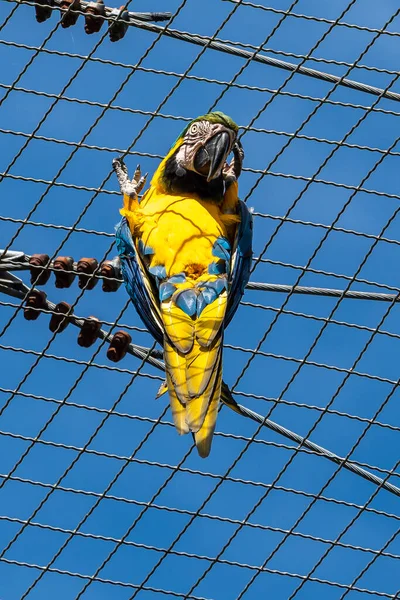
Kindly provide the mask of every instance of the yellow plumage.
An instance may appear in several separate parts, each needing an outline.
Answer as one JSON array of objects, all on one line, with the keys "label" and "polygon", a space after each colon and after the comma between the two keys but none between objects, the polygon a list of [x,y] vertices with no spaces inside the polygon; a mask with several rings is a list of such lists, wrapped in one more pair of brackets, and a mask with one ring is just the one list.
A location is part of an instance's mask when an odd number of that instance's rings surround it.
[{"label": "yellow plumage", "polygon": [[135,235],[140,237],[146,246],[150,246],[155,251],[150,266],[165,265],[168,277],[181,272],[189,265],[196,263],[202,266],[206,272],[207,267],[215,258],[212,254],[212,248],[215,241],[219,236],[228,236],[227,225],[237,222],[237,216],[223,214],[218,206],[202,200],[195,196],[191,197],[183,197],[163,194],[151,187],[143,198],[139,206],[133,211],[125,208],[120,211],[128,220],[131,229]]},{"label": "yellow plumage", "polygon": [[220,276],[210,273],[209,266],[216,263],[215,245],[218,239],[224,238],[232,244],[238,218],[237,213],[237,183],[233,181],[222,199],[218,201],[193,193],[178,194],[169,192],[164,179],[165,166],[169,158],[178,150],[182,143],[180,138],[160,165],[152,179],[150,188],[144,195],[140,203],[124,194],[124,206],[120,212],[127,220],[136,243],[140,242],[149,250],[146,254],[147,269],[159,266],[165,268],[165,281],[174,276],[184,273],[183,281],[174,283],[176,292],[166,300],[159,303],[159,310],[164,328],[164,355],[167,382],[173,419],[177,430],[180,434],[193,433],[200,456],[205,457],[209,454],[221,395],[223,323],[227,305],[227,291],[219,291],[215,300],[203,306],[199,315],[190,316],[178,306],[177,295],[184,290],[199,290],[202,284],[215,283]]}]

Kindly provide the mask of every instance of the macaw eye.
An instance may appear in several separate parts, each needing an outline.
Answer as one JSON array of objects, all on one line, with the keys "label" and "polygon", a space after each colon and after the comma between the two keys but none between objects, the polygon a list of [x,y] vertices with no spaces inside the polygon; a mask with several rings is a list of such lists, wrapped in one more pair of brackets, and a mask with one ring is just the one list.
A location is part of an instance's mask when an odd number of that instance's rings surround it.
[{"label": "macaw eye", "polygon": [[190,134],[192,135],[196,135],[198,133],[199,129],[199,127],[197,123],[193,123],[190,128]]}]

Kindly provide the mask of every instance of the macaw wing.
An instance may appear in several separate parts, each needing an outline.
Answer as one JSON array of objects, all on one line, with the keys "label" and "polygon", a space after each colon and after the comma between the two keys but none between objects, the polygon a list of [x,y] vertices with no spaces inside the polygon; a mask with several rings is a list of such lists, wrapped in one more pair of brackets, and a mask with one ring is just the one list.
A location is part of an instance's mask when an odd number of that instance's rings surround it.
[{"label": "macaw wing", "polygon": [[121,262],[121,269],[126,288],[131,299],[142,321],[156,341],[163,345],[163,331],[162,320],[159,308],[158,296],[144,266],[141,258],[135,246],[129,226],[124,216],[116,229],[116,243]]},{"label": "macaw wing", "polygon": [[241,220],[237,228],[232,253],[230,267],[230,273],[228,285],[229,292],[227,308],[224,324],[227,327],[234,315],[238,307],[246,286],[249,280],[252,257],[252,215],[244,202],[239,200],[239,211]]}]

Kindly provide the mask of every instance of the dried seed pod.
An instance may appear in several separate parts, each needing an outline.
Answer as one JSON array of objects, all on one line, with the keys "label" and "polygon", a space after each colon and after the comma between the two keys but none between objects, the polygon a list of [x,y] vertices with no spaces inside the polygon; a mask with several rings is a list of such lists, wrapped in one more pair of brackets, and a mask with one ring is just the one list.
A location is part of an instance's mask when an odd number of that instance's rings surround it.
[{"label": "dried seed pod", "polygon": [[62,257],[60,256],[55,259],[53,264],[55,271],[54,270],[56,280],[55,285],[58,288],[69,288],[74,280],[75,274],[73,268],[74,261],[72,257]]},{"label": "dried seed pod", "polygon": [[111,260],[104,261],[101,265],[100,274],[108,279],[103,279],[102,288],[103,292],[113,292],[117,291],[121,284],[121,281],[117,281],[121,278],[120,266],[120,262],[118,257]]},{"label": "dried seed pod", "polygon": [[83,11],[79,0],[62,0],[60,6],[62,14],[61,25],[63,28],[67,28],[76,24],[79,14],[72,11]]},{"label": "dried seed pod", "polygon": [[101,0],[97,2],[89,2],[86,7],[85,12],[85,31],[87,34],[91,34],[99,32],[102,26],[104,20],[103,17],[105,14],[105,7],[104,2]]},{"label": "dried seed pod", "polygon": [[113,9],[109,15],[113,17],[117,20],[110,22],[109,31],[110,42],[115,42],[121,40],[125,35],[128,28],[129,14],[127,10],[122,6],[118,9]]},{"label": "dried seed pod", "polygon": [[95,317],[92,316],[87,319],[85,319],[77,340],[79,345],[86,348],[91,347],[98,337],[98,333],[101,327],[101,322]]},{"label": "dried seed pod", "polygon": [[30,280],[31,284],[36,285],[45,285],[48,281],[51,274],[50,270],[45,266],[49,264],[50,259],[47,254],[34,254],[29,258],[29,263],[31,266],[30,273],[31,275]]},{"label": "dried seed pod", "polygon": [[69,317],[64,316],[68,314],[71,315],[73,311],[72,310],[71,305],[65,302],[59,302],[55,307],[54,312],[51,317],[49,325],[50,332],[56,333],[54,332],[60,333],[65,330],[65,329],[69,323]]},{"label": "dried seed pod", "polygon": [[79,280],[78,285],[80,289],[86,288],[86,289],[90,290],[94,288],[98,281],[96,277],[93,277],[93,273],[95,272],[98,267],[98,261],[94,258],[81,258],[77,264],[77,268],[78,276]]},{"label": "dried seed pod", "polygon": [[113,338],[107,351],[107,357],[110,361],[114,362],[118,362],[126,355],[128,347],[131,342],[131,336],[126,331],[120,330],[114,334]]},{"label": "dried seed pod", "polygon": [[47,309],[47,296],[45,292],[40,290],[32,290],[28,295],[26,299],[24,310],[24,318],[27,320],[35,320],[39,317],[40,313],[40,309]]},{"label": "dried seed pod", "polygon": [[36,18],[37,22],[41,23],[49,19],[52,13],[52,7],[54,4],[53,0],[36,0],[35,7]]}]

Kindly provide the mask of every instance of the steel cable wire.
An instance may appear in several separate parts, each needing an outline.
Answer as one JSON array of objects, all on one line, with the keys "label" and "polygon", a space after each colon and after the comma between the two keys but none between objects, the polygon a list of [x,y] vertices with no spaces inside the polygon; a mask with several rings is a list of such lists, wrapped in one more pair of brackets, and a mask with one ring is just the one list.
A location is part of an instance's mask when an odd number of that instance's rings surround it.
[{"label": "steel cable wire", "polygon": [[[155,585],[149,588],[149,586],[142,583],[141,585],[132,584],[127,584],[123,582],[116,582],[103,577],[98,577],[98,573],[101,568],[97,570],[95,575],[76,574],[62,569],[56,569],[50,566],[44,567],[37,565],[29,564],[23,561],[14,560],[10,558],[3,558],[3,563],[8,561],[8,563],[22,566],[23,564],[27,568],[34,568],[40,570],[40,577],[47,572],[52,573],[58,571],[67,575],[82,578],[84,582],[84,587],[79,594],[78,598],[83,594],[92,581],[104,584],[105,583],[126,586],[133,592],[133,597],[141,590],[146,590],[151,593],[159,593],[166,594],[171,593],[172,596],[181,597],[190,597],[191,591],[186,595],[176,591],[170,592],[161,589]],[[252,309],[257,308],[263,309],[267,311],[271,311],[277,315],[288,314],[304,319],[314,319],[319,323],[323,323],[323,325],[330,323],[336,323],[346,327],[352,327],[352,324],[332,317],[332,312],[327,318],[316,315],[309,315],[296,311],[291,311],[284,307],[278,308],[267,306],[259,305],[249,302],[243,302],[243,305],[251,307]],[[309,581],[318,582],[321,584],[337,586],[336,582],[333,582],[323,578],[310,576],[287,572],[287,570],[278,569],[276,570],[267,568],[262,572],[271,573],[275,573],[281,576],[294,578],[300,581],[301,586]],[[321,275],[324,271],[321,269],[311,269],[310,265],[303,267],[289,262],[277,261],[273,261],[270,259],[265,259],[262,252],[257,258],[256,256],[255,264],[261,263],[279,266],[283,268],[291,268],[301,270],[302,274],[307,271],[314,272],[316,275],[319,270]],[[326,365],[313,361],[309,361],[307,358],[303,359],[298,359],[295,357],[290,357],[281,355],[275,352],[265,352],[259,351],[259,355],[261,356],[274,358],[276,360],[282,360],[297,363],[300,369],[303,364],[313,365],[317,365],[323,368],[328,367],[332,367],[332,365]],[[254,282],[253,289],[257,291],[276,291],[282,293],[289,294],[289,297],[296,292],[296,287],[279,284],[263,283],[258,284]],[[260,399],[273,402],[273,407],[277,406],[281,399],[287,406],[294,405],[303,406],[313,410],[317,410],[321,413],[321,417],[326,414],[330,413],[339,415],[340,411],[336,411],[327,407],[326,408],[309,406],[304,403],[297,403],[290,400],[285,401],[284,399],[263,397],[259,396]],[[177,466],[171,465],[169,467],[166,465],[160,465],[160,468],[168,469],[171,471],[170,475],[159,490],[152,496],[156,498],[169,483],[176,473],[182,471],[195,474],[193,470],[188,470],[183,466],[184,462],[191,452],[190,450],[183,459]],[[337,584],[344,589],[344,595],[354,589],[358,593],[377,594],[378,596],[389,597],[393,597],[384,592],[370,590],[356,586],[359,576],[351,585]],[[377,328],[369,327],[365,325],[354,324],[354,328],[357,329],[367,331],[372,334],[372,339],[377,334],[387,335],[393,339],[397,339],[398,335],[394,332],[381,330],[379,324]],[[396,239],[385,238],[383,235],[378,235],[368,234],[361,231],[359,233],[361,237],[370,238],[375,244],[379,241],[388,241],[394,246],[399,245]],[[397,430],[396,426],[392,426],[390,423],[386,424],[380,424],[375,415],[370,419],[353,415],[347,415],[351,418],[358,419],[367,425],[367,427],[375,424],[379,426],[382,425]],[[78,227],[76,226],[68,227],[60,225],[55,225],[55,227],[63,229],[69,233],[81,230],[86,233],[91,234],[96,234],[110,236],[107,232],[97,232],[94,230],[87,230]],[[303,180],[307,182],[314,182],[317,178],[307,178],[300,176],[293,176],[290,174],[281,174],[269,173],[270,169],[261,171],[261,176],[265,173],[272,176],[279,176]],[[358,511],[356,517],[364,512],[368,514],[372,513],[379,514],[379,511],[365,503],[364,505],[360,505],[356,510]],[[260,218],[265,218],[279,220],[281,223],[294,221],[300,222],[302,219],[291,219],[288,215],[281,217],[270,215],[260,215]],[[166,554],[176,555],[176,551],[177,550],[159,547],[155,550],[152,549],[157,547],[156,546],[146,545],[153,550],[150,551],[159,552],[163,557]],[[327,234],[331,231],[340,230],[341,228],[334,225],[313,224],[309,221],[307,225],[319,227],[327,232]],[[118,538],[114,537],[113,542],[115,545],[114,553],[118,550],[120,544],[122,545],[129,544],[126,539],[127,535]],[[238,436],[238,439],[240,439],[247,444],[253,443],[260,444],[264,442],[264,440],[254,440],[254,435],[252,436]],[[115,460],[121,460],[125,461],[130,457],[115,453],[100,452],[100,455],[107,455]],[[29,436],[3,431],[2,433],[7,437],[12,437],[27,441],[30,440]],[[233,351],[252,353],[250,349],[245,347],[228,344],[228,348]],[[302,446],[293,449],[294,456],[295,455],[300,452],[316,452],[318,453],[316,449],[312,450]],[[386,555],[385,549],[389,542],[379,550],[374,550],[373,555],[374,556],[373,561],[381,555]],[[377,380],[396,386],[396,379],[385,377],[378,377]],[[38,444],[50,445],[54,444],[48,440],[42,440],[38,435],[37,438],[31,438],[31,442],[33,440]],[[340,540],[333,538],[332,540],[328,540],[327,543],[331,547],[342,547]],[[282,532],[284,536],[293,535],[302,535],[301,532],[294,532],[293,528],[289,528]],[[156,424],[165,424],[165,423],[160,416],[160,419],[146,419],[148,423],[156,426]],[[343,276],[349,283],[347,290],[351,294],[350,290],[348,289],[353,282],[361,278],[347,276]],[[377,300],[380,296],[383,300],[385,294],[372,293],[369,295],[370,301]],[[221,564],[220,557],[219,559],[217,554],[215,558],[210,556],[208,561],[211,566],[216,563]],[[232,80],[225,83],[221,82],[221,85],[225,85],[225,90],[235,86],[235,77]],[[389,302],[391,302],[389,309],[394,305],[395,296],[392,294],[386,294],[387,298],[384,298]],[[357,372],[353,368],[349,369],[339,369],[349,377],[351,373],[357,375]],[[383,469],[378,466],[378,472],[383,472],[388,478],[391,474],[390,469]],[[244,392],[237,391],[238,395],[251,398],[257,396]],[[191,518],[194,519],[202,516],[202,513],[198,511],[192,511]],[[71,529],[67,534],[71,536],[77,535],[80,536],[82,532]],[[16,395],[20,396],[27,395],[20,388],[12,392]],[[337,290],[337,294],[341,300],[346,294],[346,290]],[[74,451],[79,451],[79,447],[69,444],[62,445],[66,448],[74,449]],[[120,318],[120,315],[117,319],[111,320],[107,323],[111,327],[117,324]],[[95,195],[103,192],[102,187],[104,184],[98,189],[88,189],[88,191],[95,192]],[[232,566],[237,563],[245,568],[248,566],[243,562],[227,561]],[[52,399],[47,396],[44,396],[39,400],[54,403],[54,399]],[[285,93],[284,90],[271,91],[275,97]],[[220,479],[221,484],[225,481],[230,481],[232,478],[222,475]],[[3,303],[1,304],[10,308],[15,308],[19,306],[11,303]],[[320,493],[315,495],[314,494],[315,501],[324,499],[323,495]],[[103,497],[109,497],[111,494],[107,493],[97,495],[100,502]],[[291,135],[290,140],[302,138],[301,134],[296,134]],[[374,102],[374,106],[367,108],[367,114],[372,113],[376,107]],[[280,485],[271,484],[267,489],[279,489]],[[26,525],[27,527],[31,525],[30,518],[19,525]],[[235,439],[234,433],[230,435],[221,432],[221,435],[228,435],[227,439]],[[18,478],[14,475],[10,475],[8,478],[9,481],[16,481]],[[310,287],[309,289],[314,295],[318,293],[317,288]],[[390,154],[390,151],[382,150],[382,158]],[[187,72],[182,74],[182,79],[189,79],[190,76]],[[111,367],[117,371],[128,372],[131,370],[129,369],[122,369]],[[264,132],[259,128],[254,128],[254,132],[259,134]],[[383,285],[383,287],[395,291],[395,286],[391,286]],[[382,193],[382,196],[386,196],[395,198],[395,194],[388,194]],[[329,103],[329,98],[325,99],[321,98],[320,101],[322,104],[326,102]],[[359,186],[353,186],[354,187],[353,191],[355,192],[363,188]],[[26,590],[24,597],[31,592],[30,590],[35,584]],[[59,183],[55,181],[49,181],[50,187]],[[193,558],[203,558],[199,555],[193,554],[189,555]],[[149,115],[153,118],[158,117],[157,110],[153,114]],[[134,524],[130,527],[129,531],[132,531],[135,526],[135,524],[139,520],[135,520]],[[362,280],[373,285],[381,285],[369,281],[365,279]],[[339,141],[339,146],[344,147],[346,146],[346,141],[341,143]],[[65,361],[66,357],[56,357],[57,360]],[[342,233],[353,233],[358,236],[358,232],[344,231]],[[4,345],[2,347],[12,351],[12,347]],[[21,218],[19,225],[24,225],[29,223],[24,222]],[[95,366],[95,362],[89,361],[86,364]],[[66,400],[65,404],[73,405],[78,403],[69,402]],[[289,11],[281,11],[281,15],[285,16]],[[114,414],[119,411],[108,411],[108,414]],[[173,119],[174,115],[168,115],[164,118],[169,118]],[[248,171],[257,173],[257,170],[253,169],[248,169]],[[36,226],[47,226],[46,224],[37,223]],[[59,489],[63,486],[56,486],[55,488],[51,486],[51,489]],[[324,182],[330,185],[337,185],[333,182]],[[147,375],[143,373],[136,372],[138,376]],[[144,511],[148,510],[148,505],[142,507]],[[48,138],[48,140],[43,140],[47,143],[54,142]],[[351,186],[342,186],[346,189],[352,189]],[[348,503],[339,501],[339,504],[347,505]],[[330,275],[337,276],[342,276],[331,272]],[[13,391],[5,388],[6,393]],[[252,130],[250,125],[250,129],[246,127],[245,131]],[[43,351],[42,356],[46,356],[46,351]],[[84,147],[84,143],[79,146],[75,148]],[[303,286],[297,286],[300,292],[302,287]],[[32,485],[43,485],[38,482]],[[251,525],[248,523],[244,523],[243,526]],[[82,411],[87,409],[82,405]],[[95,407],[93,407],[94,410],[102,410]],[[363,463],[358,463],[358,466],[363,466]],[[53,224],[48,224],[48,227],[51,228]],[[152,464],[148,461],[144,461],[149,465]],[[108,151],[115,151],[111,147]],[[20,350],[24,352],[27,350],[21,348]],[[86,361],[79,361],[84,365]],[[11,217],[9,222],[12,222],[13,217]],[[382,512],[385,516],[389,513]],[[370,373],[365,374],[369,378]],[[338,502],[334,498],[332,502]],[[235,524],[240,526],[241,522]],[[259,417],[263,422],[264,418]],[[267,133],[272,133],[269,129]],[[107,152],[107,147],[103,147]],[[99,148],[92,147],[93,150]],[[355,297],[357,297],[357,292],[355,292]],[[272,446],[276,442],[271,442]],[[281,443],[280,447],[285,447]],[[183,554],[188,556],[188,552]],[[7,217],[3,218],[6,222]],[[72,186],[71,185],[72,189],[77,189]],[[93,452],[90,449],[89,454]],[[63,140],[55,140],[59,142]],[[81,189],[85,189],[84,185]],[[46,401],[42,399],[46,397]],[[169,428],[172,424],[168,424]],[[225,562],[223,558],[221,562]],[[305,136],[310,138],[312,136]],[[17,132],[18,134],[23,132]],[[285,134],[285,132],[279,132]],[[354,464],[357,465],[356,461]]]}]

